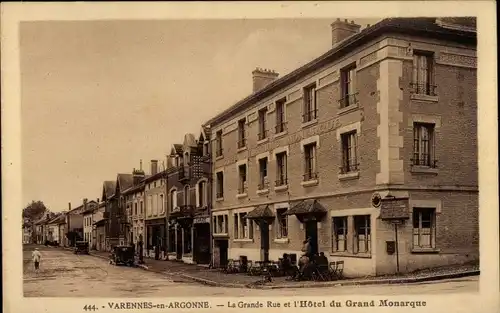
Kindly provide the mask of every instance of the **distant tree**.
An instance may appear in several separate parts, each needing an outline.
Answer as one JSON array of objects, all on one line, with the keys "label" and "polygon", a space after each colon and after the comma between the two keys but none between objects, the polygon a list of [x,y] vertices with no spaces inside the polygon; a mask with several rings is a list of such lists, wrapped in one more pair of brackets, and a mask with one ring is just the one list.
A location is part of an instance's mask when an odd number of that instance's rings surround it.
[{"label": "distant tree", "polygon": [[26,206],[23,210],[22,215],[23,219],[27,218],[32,221],[34,221],[40,218],[46,213],[51,213],[42,201],[32,201],[31,203]]}]

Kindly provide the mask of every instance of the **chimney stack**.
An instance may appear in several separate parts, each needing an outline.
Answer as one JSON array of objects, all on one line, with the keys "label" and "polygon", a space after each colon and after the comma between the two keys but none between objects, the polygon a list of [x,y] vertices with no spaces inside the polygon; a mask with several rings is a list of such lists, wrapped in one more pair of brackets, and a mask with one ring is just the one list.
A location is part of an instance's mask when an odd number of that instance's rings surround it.
[{"label": "chimney stack", "polygon": [[154,175],[158,173],[158,160],[151,160],[151,175]]},{"label": "chimney stack", "polygon": [[96,202],[97,202],[98,205],[100,203],[100,199],[98,197]]},{"label": "chimney stack", "polygon": [[361,25],[355,24],[353,20],[349,22],[346,18],[343,22],[338,17],[337,20],[331,24],[332,34],[332,46],[336,45],[342,41],[360,32]]},{"label": "chimney stack", "polygon": [[252,72],[253,82],[253,91],[254,93],[261,90],[274,81],[278,78],[279,74],[273,70],[257,68]]},{"label": "chimney stack", "polygon": [[71,211],[71,201],[70,203],[69,201],[68,206],[69,211]]}]

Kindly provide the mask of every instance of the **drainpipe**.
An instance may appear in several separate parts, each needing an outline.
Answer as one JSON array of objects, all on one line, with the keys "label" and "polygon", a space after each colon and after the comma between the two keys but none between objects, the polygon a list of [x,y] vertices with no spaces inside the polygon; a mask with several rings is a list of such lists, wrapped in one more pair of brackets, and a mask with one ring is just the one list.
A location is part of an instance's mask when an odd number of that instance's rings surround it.
[{"label": "drainpipe", "polygon": [[397,221],[394,223],[395,229],[395,244],[396,262],[396,273],[398,274],[400,273],[399,260],[398,242],[398,225],[399,221]]}]

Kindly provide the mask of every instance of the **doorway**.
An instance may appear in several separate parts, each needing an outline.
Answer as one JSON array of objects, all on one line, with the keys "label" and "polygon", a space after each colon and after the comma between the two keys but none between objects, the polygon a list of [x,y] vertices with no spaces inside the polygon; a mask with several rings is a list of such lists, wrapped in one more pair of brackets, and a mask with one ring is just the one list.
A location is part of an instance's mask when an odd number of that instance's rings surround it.
[{"label": "doorway", "polygon": [[194,255],[194,261],[198,264],[210,264],[210,223],[201,223],[199,224],[195,224],[194,229],[194,242],[197,242],[194,246],[193,257]]},{"label": "doorway", "polygon": [[176,256],[177,260],[181,260],[182,259],[183,247],[183,232],[181,227],[177,227],[176,234]]},{"label": "doorway", "polygon": [[217,242],[219,249],[219,266],[223,268],[224,268],[227,266],[228,262],[228,240],[218,240]]},{"label": "doorway", "polygon": [[311,221],[306,221],[305,224],[305,239],[309,238],[310,236],[311,240],[310,245],[311,245],[311,249],[313,254],[317,254],[319,252],[318,249],[318,227],[316,219]]}]

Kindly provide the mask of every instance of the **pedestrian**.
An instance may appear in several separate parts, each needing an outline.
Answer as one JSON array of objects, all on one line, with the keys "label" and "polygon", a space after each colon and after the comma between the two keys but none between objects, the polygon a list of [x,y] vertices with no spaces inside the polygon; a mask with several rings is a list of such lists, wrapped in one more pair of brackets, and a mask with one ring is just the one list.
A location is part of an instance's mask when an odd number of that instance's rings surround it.
[{"label": "pedestrian", "polygon": [[34,262],[35,271],[38,272],[39,268],[39,266],[41,258],[41,254],[38,250],[38,248],[34,248],[36,249],[32,252],[33,263]]}]

